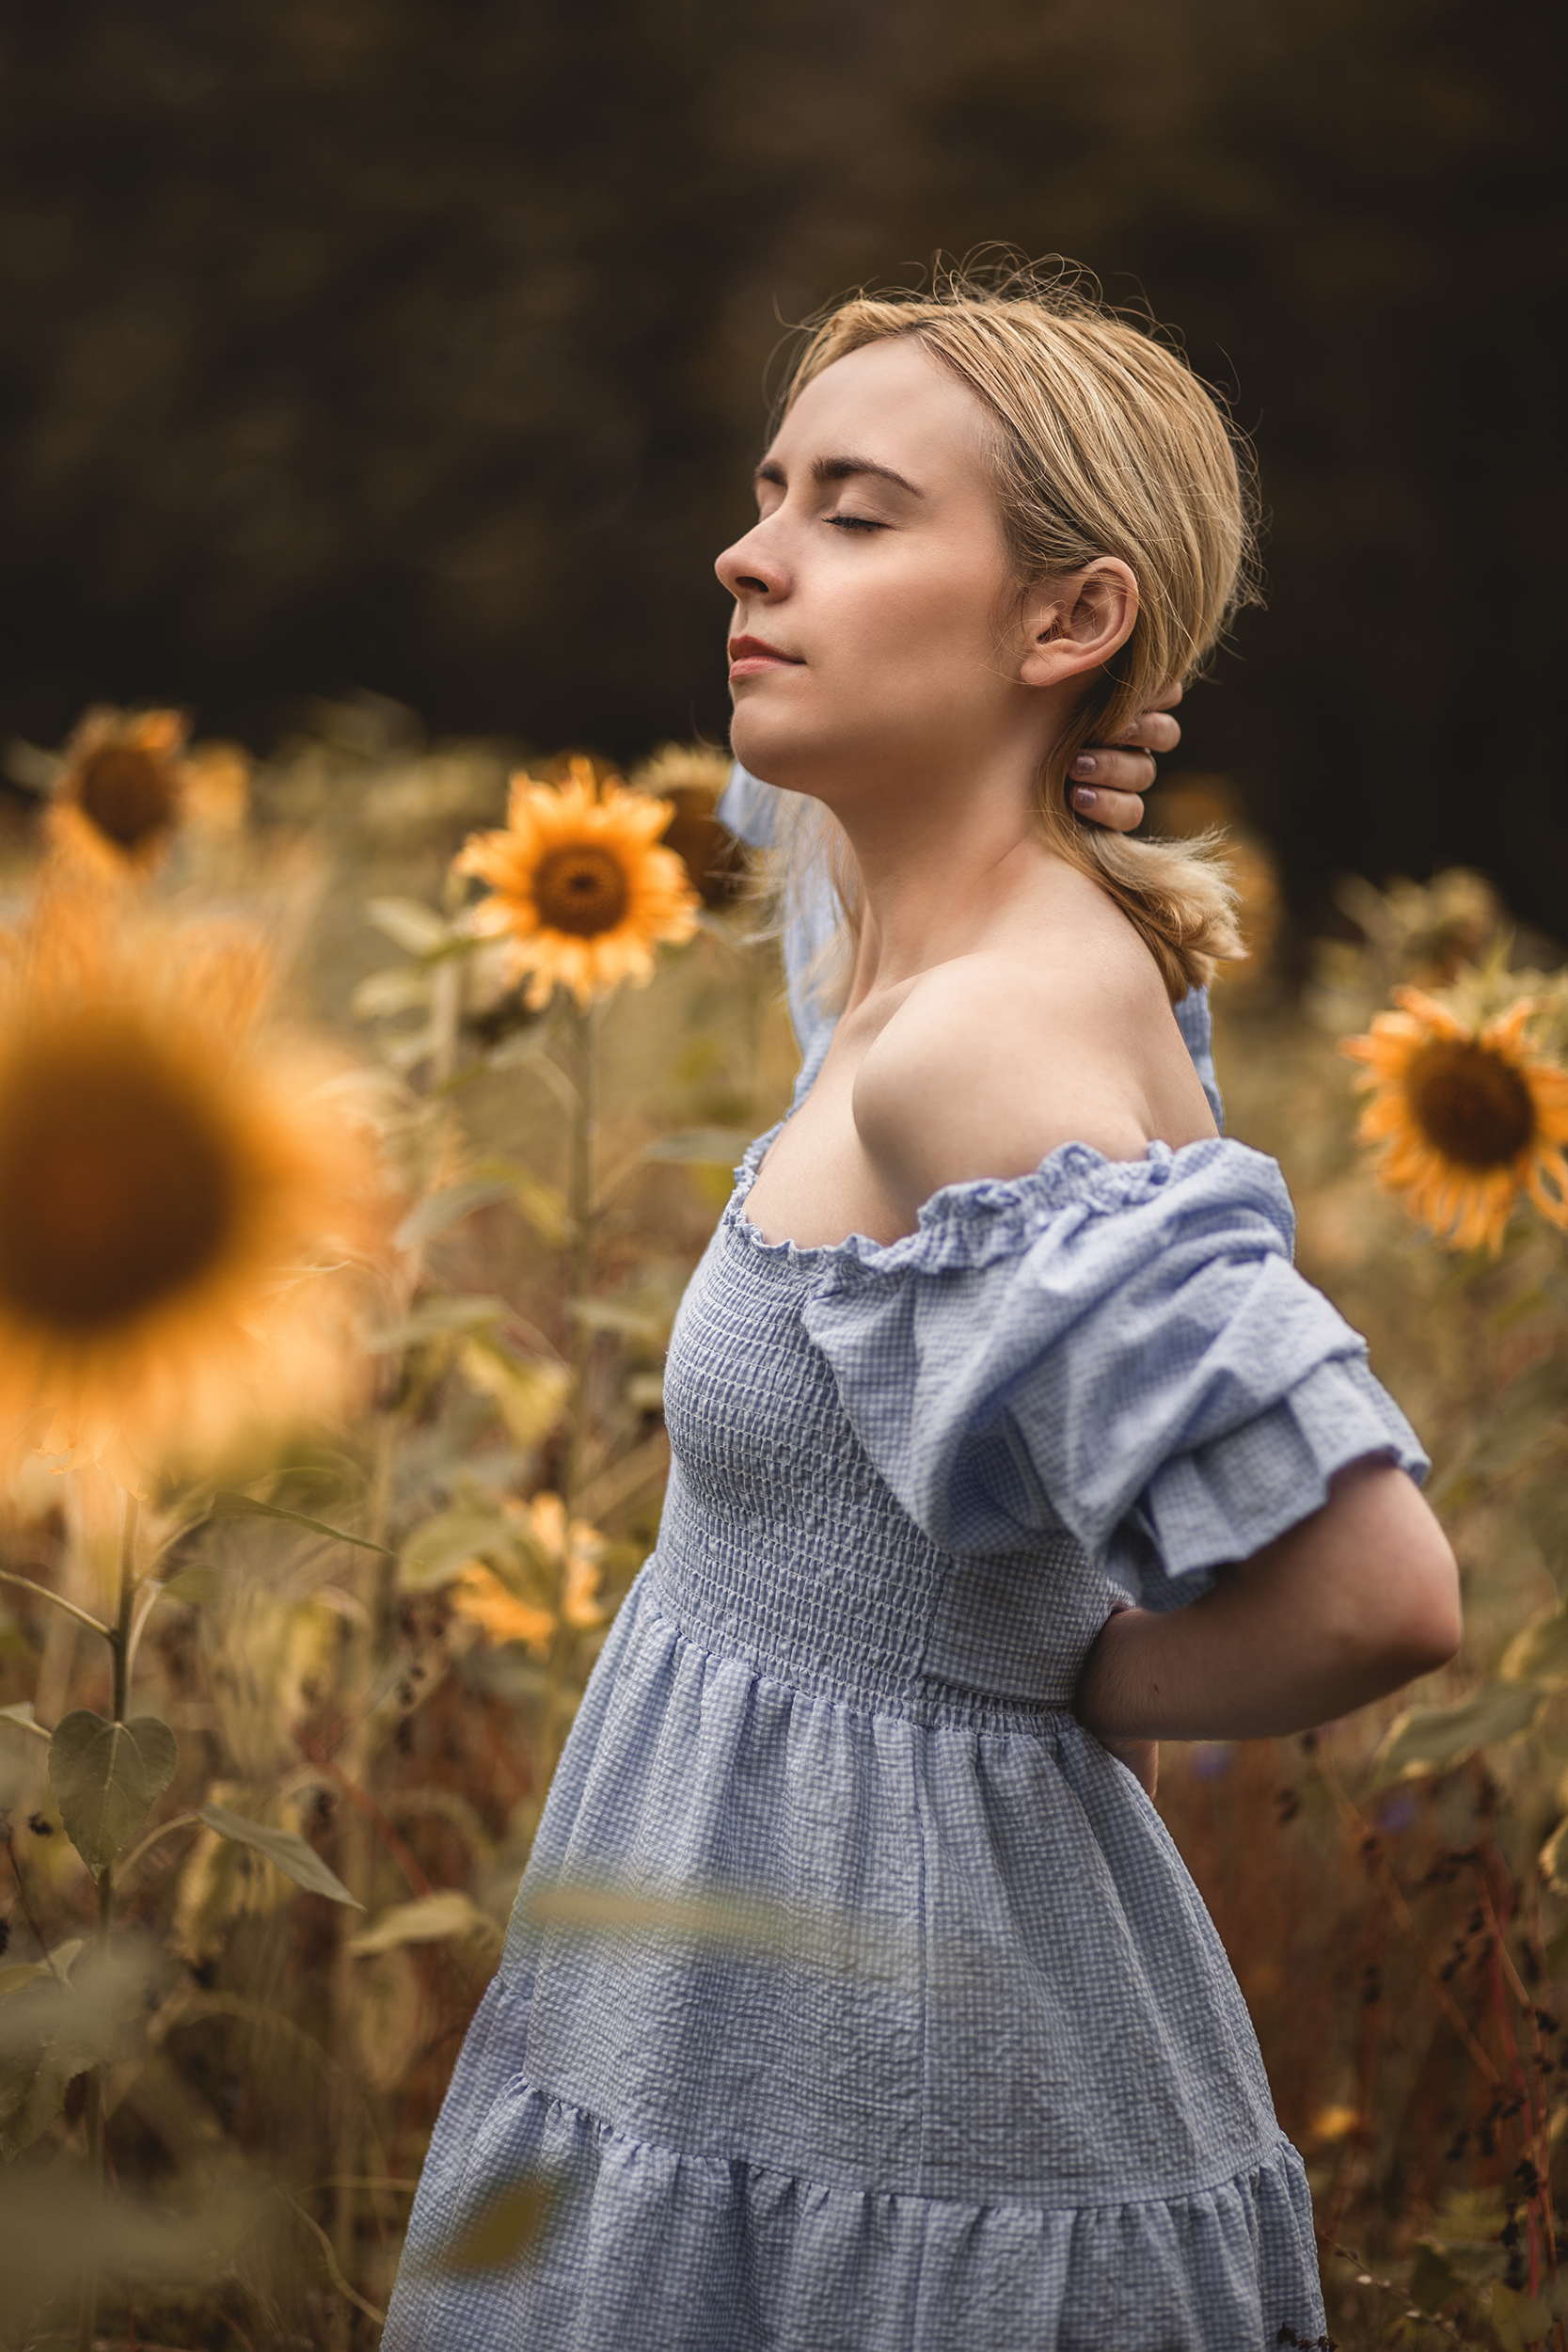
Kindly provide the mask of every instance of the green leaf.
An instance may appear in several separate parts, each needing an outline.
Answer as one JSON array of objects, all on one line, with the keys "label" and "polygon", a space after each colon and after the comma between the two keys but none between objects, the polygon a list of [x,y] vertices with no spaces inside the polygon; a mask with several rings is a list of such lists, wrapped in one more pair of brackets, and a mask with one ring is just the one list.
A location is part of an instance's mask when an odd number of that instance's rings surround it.
[{"label": "green leaf", "polygon": [[1538,1482],[1522,1492],[1517,1504],[1519,1516],[1540,1549],[1546,1566],[1561,1591],[1568,1583],[1568,1478],[1560,1472]]},{"label": "green leaf", "polygon": [[0,2062],[0,2153],[11,2164],[47,2131],[61,2113],[70,2081],[86,2068],[71,2046],[42,2042]]},{"label": "green leaf", "polygon": [[309,1844],[296,1833],[258,1823],[209,1801],[198,1809],[197,1818],[222,1837],[256,1850],[302,1888],[353,1908],[364,1908]]},{"label": "green leaf", "polygon": [[362,1022],[395,1017],[416,1009],[429,1009],[433,984],[427,969],[404,965],[372,974],[356,988],[351,1003],[352,1017]]},{"label": "green leaf", "polygon": [[421,1299],[405,1319],[375,1337],[370,1343],[376,1352],[389,1352],[445,1337],[467,1334],[483,1329],[509,1319],[515,1311],[500,1298],[476,1295],[441,1295]]},{"label": "green leaf", "polygon": [[20,1963],[0,1971],[0,1997],[21,1989],[24,1985],[44,1979],[69,1979],[71,1968],[85,1947],[83,1938],[71,1938],[53,1947],[47,1959],[34,1963]]},{"label": "green leaf", "polygon": [[1552,2330],[1553,2317],[1544,2301],[1523,2291],[1511,2290],[1499,2278],[1492,2284],[1489,2318],[1503,2352],[1527,2352],[1527,2347],[1541,2344]]},{"label": "green leaf", "polygon": [[261,1502],[241,1493],[219,1490],[213,1495],[210,1517],[219,1518],[257,1516],[290,1522],[329,1538],[389,1557],[396,1557],[392,1549],[291,1509]]},{"label": "green leaf", "polygon": [[542,1357],[521,1357],[483,1337],[470,1337],[461,1346],[458,1361],[464,1379],[472,1390],[492,1398],[516,1444],[526,1450],[538,1444],[559,1419],[571,1387],[571,1374],[565,1365]]},{"label": "green leaf", "polygon": [[1501,1662],[1501,1675],[1513,1681],[1534,1681],[1551,1690],[1568,1686],[1568,1606],[1544,1613],[1520,1631],[1509,1645]]},{"label": "green leaf", "polygon": [[178,1763],[178,1743],[166,1724],[150,1716],[117,1724],[87,1709],[75,1709],[63,1718],[50,1740],[48,1774],[68,1835],[95,1878],[101,1875],[171,1781]]},{"label": "green leaf", "polygon": [[1376,1784],[1448,1768],[1464,1760],[1480,1747],[1504,1743],[1530,1728],[1543,1701],[1542,1692],[1518,1683],[1489,1682],[1463,1702],[1448,1707],[1418,1707],[1402,1713],[1390,1727],[1376,1758]]},{"label": "green leaf", "polygon": [[367,919],[376,929],[411,955],[424,957],[440,948],[451,938],[450,923],[439,913],[420,901],[398,897],[374,898],[366,905]]},{"label": "green leaf", "polygon": [[508,1176],[470,1178],[447,1187],[425,1199],[402,1221],[395,1237],[399,1248],[413,1250],[433,1239],[481,1208],[516,1200],[516,1180]]},{"label": "green leaf", "polygon": [[352,1938],[345,1948],[356,1957],[374,1955],[404,1945],[460,1938],[499,1942],[499,1930],[462,1889],[439,1890],[391,1909]]},{"label": "green leaf", "polygon": [[561,2200],[561,2184],[546,2176],[538,2176],[518,2183],[499,2196],[488,2196],[477,2218],[443,2243],[432,2265],[442,2272],[460,2273],[513,2265],[535,2252],[547,2232]]},{"label": "green leaf", "polygon": [[511,1552],[515,1534],[511,1523],[497,1511],[480,1507],[460,1505],[422,1521],[411,1531],[400,1557],[399,1586],[411,1591],[428,1590],[447,1581],[467,1560],[499,1549]]},{"label": "green leaf", "polygon": [[166,1581],[163,1589],[167,1596],[191,1606],[206,1606],[220,1597],[226,1586],[226,1576],[223,1570],[210,1564],[193,1562],[180,1568]]},{"label": "green leaf", "polygon": [[648,1161],[732,1168],[739,1162],[754,1137],[743,1129],[714,1127],[672,1133],[646,1146],[643,1157]]},{"label": "green leaf", "polygon": [[527,1171],[518,1171],[513,1179],[515,1200],[520,1211],[549,1248],[557,1249],[564,1248],[572,1237],[572,1219],[563,1195],[558,1188],[534,1177]]}]

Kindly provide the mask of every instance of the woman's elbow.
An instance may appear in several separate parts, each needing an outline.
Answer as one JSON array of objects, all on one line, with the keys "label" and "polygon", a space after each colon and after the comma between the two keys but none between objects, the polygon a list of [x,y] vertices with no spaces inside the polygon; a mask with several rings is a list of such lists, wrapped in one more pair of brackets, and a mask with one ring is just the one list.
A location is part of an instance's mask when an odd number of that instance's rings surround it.
[{"label": "woman's elbow", "polygon": [[1365,1633],[1392,1689],[1434,1671],[1451,1661],[1462,1642],[1463,1625],[1458,1569],[1454,1555],[1437,1521],[1423,1504],[1422,1521],[1409,1530],[1402,1541],[1378,1563],[1376,1576],[1379,1602]]}]

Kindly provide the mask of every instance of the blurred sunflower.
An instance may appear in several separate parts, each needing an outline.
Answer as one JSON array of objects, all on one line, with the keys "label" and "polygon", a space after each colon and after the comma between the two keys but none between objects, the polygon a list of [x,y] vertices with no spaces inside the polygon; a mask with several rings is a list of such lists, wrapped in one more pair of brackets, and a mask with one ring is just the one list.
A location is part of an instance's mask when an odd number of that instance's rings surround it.
[{"label": "blurred sunflower", "polygon": [[1550,1221],[1568,1229],[1568,1072],[1531,1050],[1526,1032],[1535,1001],[1524,997],[1484,1026],[1468,1026],[1436,999],[1408,986],[1394,991],[1399,1010],[1377,1015],[1368,1034],[1344,1041],[1339,1050],[1366,1066],[1358,1084],[1371,1092],[1357,1131],[1361,1141],[1381,1147],[1375,1169],[1384,1187],[1403,1197],[1408,1212],[1456,1248],[1500,1247],[1506,1223],[1523,1189]]},{"label": "blurred sunflower", "polygon": [[558,984],[569,990],[582,1006],[626,979],[643,982],[651,976],[655,946],[685,942],[694,931],[698,901],[679,857],[657,842],[673,813],[671,803],[631,791],[610,780],[599,786],[589,759],[573,758],[565,785],[542,785],[524,773],[512,780],[507,828],[471,834],[455,862],[455,871],[479,877],[492,886],[470,918],[480,934],[506,938],[511,973],[531,975],[526,1002],[541,1009]]},{"label": "blurred sunflower", "polygon": [[664,745],[635,771],[630,780],[634,789],[667,801],[674,811],[659,838],[681,858],[692,885],[707,907],[718,909],[744,894],[749,868],[745,848],[713,814],[729,776],[729,755],[702,745]]},{"label": "blurred sunflower", "polygon": [[147,875],[164,855],[184,814],[186,764],[182,756],[189,723],[182,713],[163,708],[132,715],[113,708],[96,708],[84,715],[65,747],[62,765],[43,823],[55,851],[101,873],[119,877]]},{"label": "blurred sunflower", "polygon": [[526,1518],[526,1538],[559,1581],[562,1616],[568,1625],[581,1631],[604,1623],[608,1613],[597,1598],[602,1574],[601,1563],[607,1547],[605,1537],[586,1520],[573,1518],[568,1534],[566,1509],[561,1496],[546,1490],[522,1507]]},{"label": "blurred sunflower", "polygon": [[381,1248],[388,1222],[376,1137],[350,1102],[336,1057],[282,1033],[269,1018],[270,969],[255,942],[230,931],[108,920],[101,898],[61,886],[41,894],[24,929],[0,941],[0,1448],[150,1463],[210,1460],[251,1427],[295,1423],[342,1404],[357,1368],[356,1276]]},{"label": "blurred sunflower", "polygon": [[475,1559],[465,1564],[457,1573],[452,1605],[455,1615],[479,1627],[485,1640],[494,1644],[520,1642],[542,1654],[548,1651],[557,1622],[552,1613],[517,1596],[483,1563]]},{"label": "blurred sunflower", "polygon": [[520,1642],[542,1653],[547,1650],[559,1621],[579,1632],[604,1625],[609,1614],[598,1597],[606,1538],[586,1520],[573,1519],[568,1533],[565,1507],[560,1496],[545,1491],[529,1502],[508,1501],[504,1512],[558,1602],[554,1610],[520,1596],[482,1560],[470,1560],[457,1571],[452,1604],[455,1615],[478,1626],[490,1643]]}]

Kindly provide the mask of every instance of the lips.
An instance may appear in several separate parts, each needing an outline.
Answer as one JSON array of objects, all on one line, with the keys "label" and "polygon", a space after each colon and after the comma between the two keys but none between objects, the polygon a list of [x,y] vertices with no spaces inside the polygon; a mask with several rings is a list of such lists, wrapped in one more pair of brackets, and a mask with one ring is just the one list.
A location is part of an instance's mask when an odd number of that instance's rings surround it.
[{"label": "lips", "polygon": [[731,682],[786,667],[804,666],[802,658],[793,656],[757,637],[749,634],[731,639],[728,645]]}]

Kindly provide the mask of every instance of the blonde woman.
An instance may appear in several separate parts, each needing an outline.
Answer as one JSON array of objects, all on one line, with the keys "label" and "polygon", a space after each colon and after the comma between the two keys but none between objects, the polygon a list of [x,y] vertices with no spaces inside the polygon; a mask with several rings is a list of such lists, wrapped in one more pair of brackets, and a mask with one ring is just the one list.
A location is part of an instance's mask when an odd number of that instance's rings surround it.
[{"label": "blonde woman", "polygon": [[[1247,554],[1237,460],[1219,412],[1176,354],[1076,294],[1018,277],[840,306],[804,349],[758,479],[759,521],[718,564],[731,596],[734,726],[739,818],[783,845],[805,1061],[792,1116],[755,1144],[675,1326],[665,1392],[673,1464],[659,1543],[615,1624],[550,1793],[499,1974],[473,2026],[430,2152],[386,2344],[546,2352],[1243,2352],[1318,2339],[1323,2326],[1305,2174],[1275,2122],[1249,2019],[1213,1930],[1150,1802],[1156,1740],[1284,1734],[1346,1712],[1449,1658],[1460,1636],[1452,1556],[1415,1486],[1425,1461],[1350,1328],[1291,1268],[1291,1207],[1274,1164],[1220,1137],[1172,1003],[1200,1043],[1198,987],[1236,944],[1222,880],[1204,856],[1078,828],[1065,804],[1072,762],[1201,662],[1228,618]],[[530,2224],[484,2268],[451,2260],[487,2216],[503,2248],[509,2213]],[[824,871],[838,893],[839,994],[819,929]]]}]

